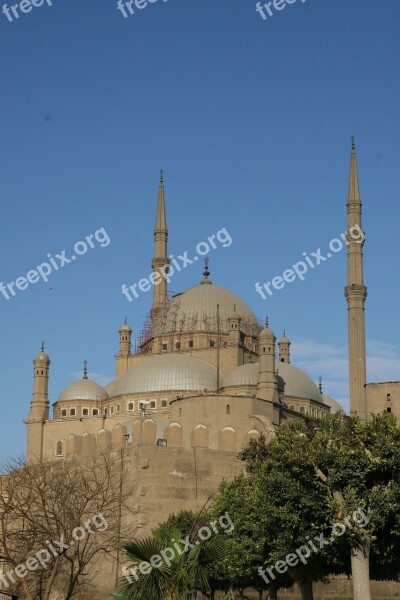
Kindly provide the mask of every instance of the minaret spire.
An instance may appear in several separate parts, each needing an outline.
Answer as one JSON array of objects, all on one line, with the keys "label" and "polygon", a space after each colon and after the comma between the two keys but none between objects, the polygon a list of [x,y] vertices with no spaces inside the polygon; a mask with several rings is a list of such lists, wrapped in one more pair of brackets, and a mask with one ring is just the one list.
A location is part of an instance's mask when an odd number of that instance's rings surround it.
[{"label": "minaret spire", "polygon": [[168,292],[166,276],[170,262],[168,258],[168,251],[167,247],[168,237],[168,232],[166,218],[165,193],[164,186],[164,173],[162,169],[160,172],[160,179],[156,220],[154,235],[155,254],[151,264],[154,274],[154,287],[153,306],[151,312],[152,319],[154,319],[158,312],[165,304]]},{"label": "minaret spire", "polygon": [[348,251],[347,255],[348,277],[348,284],[344,290],[348,306],[349,373],[350,393],[350,409],[352,414],[357,414],[363,420],[367,420],[366,381],[366,347],[365,324],[365,302],[367,295],[367,289],[364,284],[363,263],[363,247],[365,239],[365,234],[359,235],[362,231],[362,206],[360,196],[356,153],[354,136],[352,138],[349,185],[347,207],[347,239]]}]

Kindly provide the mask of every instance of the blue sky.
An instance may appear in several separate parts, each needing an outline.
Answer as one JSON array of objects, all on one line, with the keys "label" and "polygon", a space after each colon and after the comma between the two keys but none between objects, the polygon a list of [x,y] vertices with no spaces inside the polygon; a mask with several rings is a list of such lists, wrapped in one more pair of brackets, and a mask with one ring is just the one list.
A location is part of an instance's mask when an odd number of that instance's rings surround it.
[{"label": "blue sky", "polygon": [[[124,20],[114,0],[53,0],[10,22],[0,11],[0,63],[2,78],[0,101],[0,181],[2,209],[0,244],[0,282],[14,281],[64,249],[69,257],[75,243],[103,227],[112,241],[105,247],[97,246],[50,276],[49,281],[36,283],[7,300],[0,294],[1,341],[0,346],[0,458],[25,452],[25,426],[32,390],[32,361],[43,339],[52,360],[50,386],[51,402],[79,374],[86,357],[91,376],[104,383],[114,377],[119,328],[126,314],[137,336],[151,305],[151,292],[129,303],[121,293],[121,283],[131,284],[149,275],[159,169],[164,168],[171,252],[176,256],[225,227],[234,241],[230,246],[210,252],[211,280],[239,294],[260,317],[268,316],[278,336],[285,330],[292,339],[292,360],[315,379],[322,374],[326,392],[347,403],[347,311],[343,291],[346,280],[346,254],[344,250],[264,301],[255,291],[255,282],[268,282],[302,258],[302,253],[325,248],[346,229],[346,200],[351,134],[356,135],[365,231],[365,273],[369,294],[367,302],[368,380],[400,379],[398,230],[400,226],[398,149],[399,139],[399,0],[300,0],[264,21],[256,11],[254,0],[159,0]],[[197,283],[202,276],[200,262],[175,275],[170,287],[178,292]]]}]

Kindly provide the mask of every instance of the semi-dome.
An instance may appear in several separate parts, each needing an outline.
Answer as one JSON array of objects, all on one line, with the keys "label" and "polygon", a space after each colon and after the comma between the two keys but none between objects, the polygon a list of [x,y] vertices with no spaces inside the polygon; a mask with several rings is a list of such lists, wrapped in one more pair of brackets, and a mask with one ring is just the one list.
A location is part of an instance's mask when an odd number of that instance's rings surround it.
[{"label": "semi-dome", "polygon": [[[166,391],[202,391],[206,389],[210,391],[215,391],[217,387],[217,371],[215,367],[200,359],[190,356],[174,353],[176,354],[157,355],[149,358],[145,358],[130,370],[118,381],[113,389],[113,395]],[[223,376],[220,374],[220,382],[223,382]]]},{"label": "semi-dome", "polygon": [[330,409],[331,414],[341,413],[345,414],[345,412],[342,406],[335,400],[329,396],[324,394],[322,394],[322,399],[324,403],[325,404],[329,406],[331,410]]},{"label": "semi-dome", "polygon": [[288,396],[313,400],[320,402],[322,402],[321,394],[318,388],[314,382],[305,372],[291,364],[280,362],[277,366],[277,373],[276,377],[278,385],[278,389],[283,392],[285,396]]},{"label": "semi-dome", "polygon": [[117,383],[117,380],[115,379],[111,381],[105,386],[105,389],[107,393],[110,398],[114,395],[114,390]]},{"label": "semi-dome", "polygon": [[63,401],[91,400],[96,401],[108,399],[108,393],[104,388],[97,383],[87,378],[83,378],[70,384],[61,394],[58,399],[58,402]]},{"label": "semi-dome", "polygon": [[255,363],[249,363],[236,368],[232,371],[225,377],[224,382],[222,387],[227,388],[231,387],[246,386],[250,387],[253,386],[257,386],[258,381],[259,369],[259,362]]},{"label": "semi-dome", "polygon": [[228,334],[229,328],[228,318],[234,313],[241,317],[243,326],[249,326],[249,334],[258,336],[260,328],[256,317],[249,307],[237,295],[226,289],[212,284],[208,279],[209,285],[200,284],[174,296],[168,308],[166,316],[156,326],[155,334],[157,335],[157,328],[165,332],[187,333],[205,331],[217,331],[217,305],[219,305],[220,331]]},{"label": "semi-dome", "polygon": [[[277,366],[277,373],[276,377],[279,391],[283,392],[285,396],[314,400],[322,402],[322,397],[318,388],[309,376],[304,372],[298,368],[288,363],[279,363]],[[226,388],[243,386],[256,387],[258,383],[259,369],[259,362],[256,363],[243,365],[235,369],[226,376],[222,387]]]}]

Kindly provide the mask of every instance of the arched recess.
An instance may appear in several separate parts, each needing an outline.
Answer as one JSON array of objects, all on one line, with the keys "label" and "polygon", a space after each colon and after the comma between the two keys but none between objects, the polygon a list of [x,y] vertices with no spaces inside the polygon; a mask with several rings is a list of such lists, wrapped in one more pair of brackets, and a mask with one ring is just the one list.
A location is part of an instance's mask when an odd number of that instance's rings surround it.
[{"label": "arched recess", "polygon": [[76,436],[75,434],[70,434],[67,439],[67,444],[66,453],[67,457],[70,457],[78,455],[80,450],[80,443],[81,439],[80,436]]},{"label": "arched recess", "polygon": [[94,434],[92,433],[85,432],[82,437],[81,451],[81,455],[84,456],[90,456],[96,453],[96,439]]},{"label": "arched recess", "polygon": [[156,442],[156,423],[151,419],[146,419],[143,424],[142,429],[142,443],[145,444],[154,445]]},{"label": "arched recess", "polygon": [[244,444],[244,446],[247,446],[251,439],[258,439],[260,436],[260,432],[256,429],[251,429],[251,431],[250,429],[245,437]]},{"label": "arched recess", "polygon": [[174,447],[183,447],[183,430],[181,424],[176,422],[169,423],[167,430],[167,445]]},{"label": "arched recess", "polygon": [[229,451],[236,451],[236,431],[231,427],[224,427],[219,433],[219,449]]},{"label": "arched recess", "polygon": [[202,447],[209,448],[209,435],[208,428],[202,424],[198,424],[193,431],[193,440],[192,447]]},{"label": "arched recess", "polygon": [[97,446],[100,452],[101,451],[105,451],[111,448],[111,432],[103,429],[100,429],[97,434]]},{"label": "arched recess", "polygon": [[120,424],[118,424],[114,427],[112,436],[113,438],[113,448],[121,448],[126,446],[126,440],[125,435],[127,432],[126,427]]}]

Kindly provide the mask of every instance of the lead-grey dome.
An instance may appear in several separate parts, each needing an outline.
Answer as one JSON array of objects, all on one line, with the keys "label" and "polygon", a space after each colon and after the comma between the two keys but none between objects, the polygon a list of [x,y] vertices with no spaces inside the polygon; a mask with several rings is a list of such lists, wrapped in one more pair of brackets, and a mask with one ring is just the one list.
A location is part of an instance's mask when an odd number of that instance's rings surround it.
[{"label": "lead-grey dome", "polygon": [[[217,384],[217,371],[215,367],[198,358],[177,353],[175,354],[157,355],[149,358],[145,358],[125,374],[116,384],[113,389],[113,395],[166,391],[201,391],[205,389],[215,392]],[[220,375],[220,383],[224,376]]]},{"label": "lead-grey dome", "polygon": [[284,395],[287,396],[302,398],[322,402],[321,394],[318,388],[312,379],[303,371],[290,364],[281,362],[277,364],[277,373],[276,377],[279,390],[283,391]]},{"label": "lead-grey dome", "polygon": [[[279,363],[277,366],[277,373],[276,377],[279,391],[283,392],[285,396],[288,396],[313,400],[322,402],[322,396],[317,387],[310,377],[304,372],[298,368],[288,363]],[[243,386],[256,387],[258,383],[259,367],[259,363],[241,365],[226,376],[222,388]]]},{"label": "lead-grey dome", "polygon": [[114,395],[114,390],[117,383],[117,380],[115,379],[111,381],[105,386],[105,389],[107,393],[110,398]]},{"label": "lead-grey dome", "polygon": [[260,328],[256,317],[249,307],[237,295],[222,287],[214,285],[209,281],[210,285],[201,284],[193,287],[180,294],[174,296],[167,310],[154,329],[156,335],[165,332],[175,332],[217,331],[217,305],[219,305],[220,331],[227,334],[229,330],[228,318],[235,312],[242,320],[244,325],[249,328],[250,335],[258,336]]},{"label": "lead-grey dome", "polygon": [[226,388],[231,387],[246,386],[250,387],[257,386],[258,382],[259,368],[259,362],[255,363],[249,363],[236,368],[232,371],[225,377],[224,382],[222,387]]},{"label": "lead-grey dome", "polygon": [[331,414],[341,413],[345,414],[345,412],[342,406],[335,400],[329,396],[322,394],[322,399],[324,403],[325,404],[329,406],[331,410],[330,409]]},{"label": "lead-grey dome", "polygon": [[61,394],[58,399],[58,402],[63,401],[74,401],[81,400],[96,401],[108,399],[107,391],[97,383],[89,379],[84,378],[70,384]]}]

